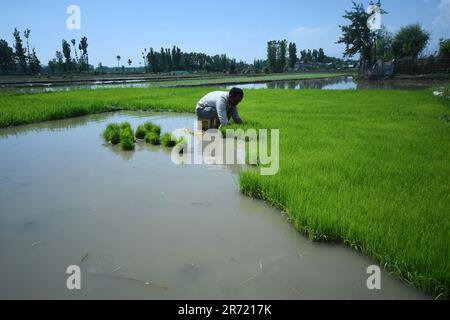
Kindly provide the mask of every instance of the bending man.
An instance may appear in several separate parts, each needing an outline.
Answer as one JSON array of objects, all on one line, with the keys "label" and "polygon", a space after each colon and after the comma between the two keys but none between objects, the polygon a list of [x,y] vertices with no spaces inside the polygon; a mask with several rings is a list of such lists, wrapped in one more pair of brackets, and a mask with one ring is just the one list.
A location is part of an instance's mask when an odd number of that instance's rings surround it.
[{"label": "bending man", "polygon": [[216,122],[215,128],[228,125],[231,117],[236,124],[242,124],[242,120],[239,116],[237,109],[238,104],[243,100],[244,94],[242,89],[233,87],[230,92],[216,91],[206,94],[197,104],[196,109],[196,113],[199,120],[211,120],[211,123]]}]

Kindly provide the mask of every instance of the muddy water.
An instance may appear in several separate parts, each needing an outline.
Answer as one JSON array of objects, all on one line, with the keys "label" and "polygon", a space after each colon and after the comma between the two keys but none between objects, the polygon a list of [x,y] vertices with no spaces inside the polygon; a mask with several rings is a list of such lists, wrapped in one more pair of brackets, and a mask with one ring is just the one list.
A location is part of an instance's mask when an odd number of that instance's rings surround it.
[{"label": "muddy water", "polygon": [[[199,165],[177,166],[171,163],[169,150],[139,144],[134,152],[124,152],[104,145],[100,135],[107,123],[129,121],[134,127],[149,119],[161,125],[164,131],[193,126],[193,117],[189,115],[157,114],[135,112],[97,115],[0,130],[0,298],[14,299],[18,298],[107,299],[125,298],[146,299],[331,299],[425,299],[430,297],[406,285],[382,269],[381,290],[368,291],[366,268],[376,262],[342,245],[311,243],[294,230],[281,213],[262,202],[239,195],[237,184],[238,168]],[[81,291],[69,291],[66,287],[66,267],[77,264],[81,269]]]}]

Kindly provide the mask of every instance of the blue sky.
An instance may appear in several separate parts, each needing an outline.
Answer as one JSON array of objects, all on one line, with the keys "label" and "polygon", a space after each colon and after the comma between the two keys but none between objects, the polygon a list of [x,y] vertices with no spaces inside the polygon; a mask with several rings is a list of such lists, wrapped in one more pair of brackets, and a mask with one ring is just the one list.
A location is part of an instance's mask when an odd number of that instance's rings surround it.
[{"label": "blue sky", "polygon": [[[42,63],[46,64],[60,48],[62,39],[78,39],[87,35],[89,46],[90,62],[96,66],[100,61],[105,65],[116,65],[116,55],[120,54],[123,60],[131,59],[136,67],[141,59],[140,52],[146,47],[160,48],[176,44],[184,51],[198,51],[210,54],[225,53],[229,56],[249,62],[256,58],[265,58],[266,42],[273,39],[285,39],[296,42],[299,49],[323,47],[328,55],[341,56],[343,50],[342,46],[334,44],[340,33],[338,25],[346,23],[342,17],[344,10],[351,8],[351,0],[279,0],[275,1],[239,0],[218,1],[194,0],[173,0],[169,1],[139,0],[37,0],[17,0],[13,1],[2,1],[0,15],[0,38],[5,39],[12,45],[13,40],[12,33],[15,26],[21,31],[27,28],[31,29],[31,45],[35,47]],[[390,13],[382,18],[389,30],[395,32],[403,25],[419,22],[428,30],[432,32],[432,41],[427,51],[436,50],[438,39],[442,37],[450,38],[450,0],[383,0],[383,6]],[[67,30],[66,21],[69,16],[66,12],[67,7],[73,4],[81,8],[81,30]],[[361,0],[367,5],[369,0]]]}]

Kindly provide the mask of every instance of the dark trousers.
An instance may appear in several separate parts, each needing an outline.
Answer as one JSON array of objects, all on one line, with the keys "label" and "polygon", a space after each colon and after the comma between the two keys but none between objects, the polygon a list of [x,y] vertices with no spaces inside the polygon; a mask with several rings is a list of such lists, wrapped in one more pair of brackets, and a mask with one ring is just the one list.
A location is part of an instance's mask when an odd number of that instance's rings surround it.
[{"label": "dark trousers", "polygon": [[208,128],[204,127],[203,127],[205,130],[210,129],[218,129],[220,125],[218,114],[215,108],[209,107],[204,107],[206,108],[196,110],[196,113],[199,121],[204,120],[209,120],[209,123]]}]

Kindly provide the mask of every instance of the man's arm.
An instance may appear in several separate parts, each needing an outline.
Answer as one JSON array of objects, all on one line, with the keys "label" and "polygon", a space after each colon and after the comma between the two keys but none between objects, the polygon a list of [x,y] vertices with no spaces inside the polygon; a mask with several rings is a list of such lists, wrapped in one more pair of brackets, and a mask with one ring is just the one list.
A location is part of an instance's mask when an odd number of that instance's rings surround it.
[{"label": "man's arm", "polygon": [[236,106],[232,106],[230,112],[233,119],[235,123],[240,124],[242,124],[242,120],[239,115],[237,109],[237,107]]}]

